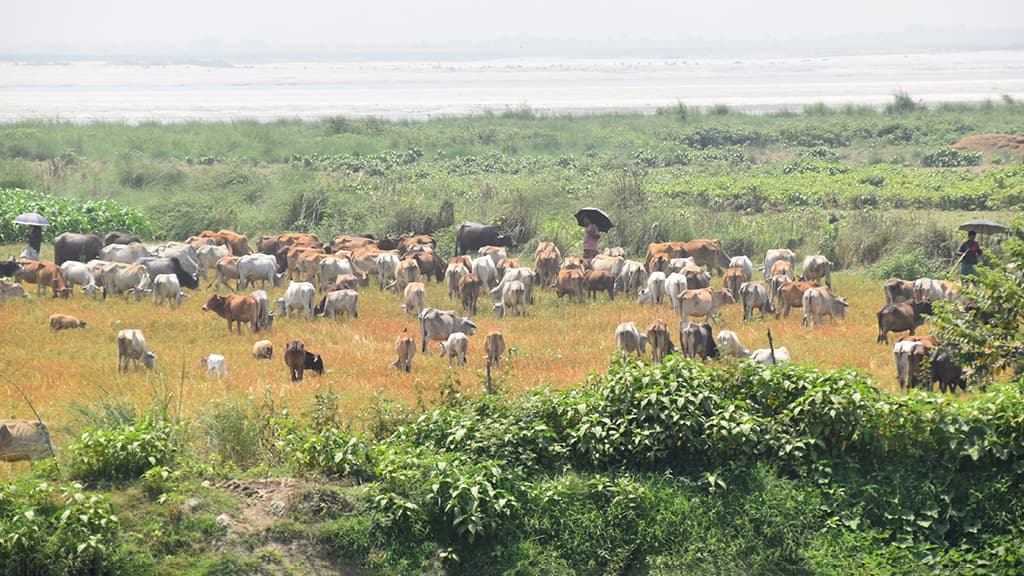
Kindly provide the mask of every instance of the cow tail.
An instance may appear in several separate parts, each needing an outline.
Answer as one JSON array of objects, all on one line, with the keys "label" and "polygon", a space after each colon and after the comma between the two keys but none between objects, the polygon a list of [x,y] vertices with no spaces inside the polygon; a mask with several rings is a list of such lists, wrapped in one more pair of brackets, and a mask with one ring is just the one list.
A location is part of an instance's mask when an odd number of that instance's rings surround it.
[{"label": "cow tail", "polygon": [[427,350],[427,337],[425,321],[423,317],[421,312],[419,319],[420,326],[420,330],[422,342],[422,346],[421,353],[426,354]]}]

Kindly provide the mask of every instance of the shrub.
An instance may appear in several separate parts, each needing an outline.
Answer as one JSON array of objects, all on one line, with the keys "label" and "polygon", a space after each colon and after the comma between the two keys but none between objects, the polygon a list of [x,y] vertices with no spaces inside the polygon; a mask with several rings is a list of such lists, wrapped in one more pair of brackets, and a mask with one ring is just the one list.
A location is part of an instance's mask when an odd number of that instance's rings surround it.
[{"label": "shrub", "polygon": [[893,253],[879,260],[870,270],[870,275],[878,279],[883,280],[890,278],[913,279],[925,277],[931,278],[941,276],[943,271],[940,263],[929,257],[921,249],[912,249],[912,250]]},{"label": "shrub", "polygon": [[975,151],[962,151],[950,148],[943,148],[928,154],[922,157],[922,166],[927,167],[952,168],[959,167],[976,166],[980,164],[982,160],[982,153]]},{"label": "shrub", "polygon": [[69,448],[68,474],[70,478],[90,482],[117,482],[135,480],[152,467],[172,463],[178,451],[175,439],[177,427],[164,420],[149,415],[133,423],[111,428],[94,428],[85,430]]},{"label": "shrub", "polygon": [[49,241],[62,232],[92,233],[102,235],[111,230],[118,230],[135,233],[145,237],[153,237],[154,229],[148,217],[137,211],[110,200],[81,201],[22,189],[0,189],[0,243],[16,243],[24,241],[26,232],[24,226],[13,224],[13,219],[21,213],[36,212],[47,218],[51,224],[44,232],[44,238]]}]

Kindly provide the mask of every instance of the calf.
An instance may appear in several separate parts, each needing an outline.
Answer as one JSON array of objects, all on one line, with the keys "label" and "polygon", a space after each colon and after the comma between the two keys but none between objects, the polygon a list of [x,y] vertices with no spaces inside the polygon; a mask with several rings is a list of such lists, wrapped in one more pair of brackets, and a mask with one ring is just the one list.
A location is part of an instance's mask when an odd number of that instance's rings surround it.
[{"label": "calf", "polygon": [[119,371],[127,372],[129,360],[133,361],[134,366],[137,371],[140,359],[143,365],[148,369],[155,370],[155,363],[157,356],[151,351],[147,350],[146,340],[141,330],[137,329],[123,329],[119,331],[117,339],[118,351],[118,359]]},{"label": "calf", "polygon": [[396,352],[397,358],[395,362],[391,363],[391,366],[403,370],[407,373],[411,371],[411,363],[416,352],[416,348],[414,338],[408,333],[408,329],[404,328],[402,334],[400,334],[396,340]]},{"label": "calf", "polygon": [[746,358],[750,356],[750,352],[740,342],[738,336],[734,331],[728,330],[721,330],[715,339],[720,351],[732,356],[742,358]]},{"label": "calf", "polygon": [[646,346],[648,341],[648,337],[640,332],[634,322],[625,322],[619,324],[615,331],[616,348],[628,354],[638,353],[642,354],[646,353]]},{"label": "calf", "polygon": [[445,341],[452,332],[461,332],[467,335],[474,335],[477,326],[466,317],[457,317],[453,311],[443,311],[428,307],[424,309],[419,316],[422,341],[422,352],[426,354],[428,341]]},{"label": "calf", "polygon": [[908,301],[895,304],[885,304],[876,314],[879,331],[877,343],[887,343],[887,336],[889,332],[897,332],[908,331],[912,336],[916,328],[923,324],[926,316],[932,313],[931,302],[926,301],[920,302]]},{"label": "calf", "polygon": [[468,345],[468,338],[466,334],[462,332],[454,332],[449,335],[445,341],[440,344],[440,355],[447,358],[451,367],[453,360],[457,361],[459,368],[465,366],[467,361]]},{"label": "calf", "polygon": [[503,335],[500,331],[491,331],[486,336],[484,345],[487,358],[488,366],[498,367],[506,348],[506,344]]},{"label": "calf", "polygon": [[788,364],[791,359],[790,353],[784,345],[773,350],[767,348],[757,349],[750,353],[750,359],[755,363],[767,366]]},{"label": "calf", "polygon": [[32,462],[36,460],[48,458],[55,455],[55,451],[48,428],[43,422],[36,420],[10,419],[0,419],[0,461],[8,462],[27,461]]},{"label": "calf", "polygon": [[964,392],[966,389],[966,382],[963,377],[963,370],[961,366],[953,361],[948,348],[944,347],[937,347],[931,352],[930,361],[930,379],[932,383],[938,382],[940,391],[945,392],[954,392],[958,386]]},{"label": "calf", "polygon": [[[209,284],[216,282],[215,291],[219,291],[223,285],[231,290],[229,280],[235,280],[236,284],[233,290],[236,291],[240,289],[240,279],[238,269],[238,262],[241,257],[233,256],[227,256],[218,260],[215,266],[215,278]],[[211,287],[208,283],[207,288]]]},{"label": "calf", "polygon": [[178,277],[173,274],[159,274],[153,280],[153,304],[156,306],[162,306],[164,299],[168,300],[172,309],[179,305],[186,295],[181,290]]},{"label": "calf", "polygon": [[520,281],[515,280],[506,283],[502,288],[501,302],[493,304],[493,311],[499,314],[503,318],[507,310],[511,311],[513,315],[522,316],[526,316],[526,292],[524,284]]},{"label": "calf", "polygon": [[304,366],[305,370],[310,370],[314,372],[318,375],[322,375],[324,372],[324,364],[321,355],[313,353],[307,350],[306,349],[304,359]]},{"label": "calf", "polygon": [[286,343],[284,358],[285,363],[289,370],[291,381],[301,381],[306,367],[306,353],[304,347],[304,343],[300,341],[291,341]]},{"label": "calf", "polygon": [[54,314],[49,317],[49,326],[55,331],[68,329],[83,328],[87,326],[87,323],[71,315],[59,314]]},{"label": "calf", "polygon": [[27,296],[22,285],[17,283],[13,284],[8,284],[1,280],[0,281],[0,303],[7,299],[14,298],[26,298]]},{"label": "calf", "polygon": [[206,375],[209,376],[211,372],[215,373],[218,379],[227,374],[226,360],[223,355],[213,354],[209,354],[211,355],[202,357],[201,362],[202,366],[206,367]]},{"label": "calf", "polygon": [[464,314],[473,315],[477,314],[477,304],[483,284],[475,274],[469,273],[460,278],[458,286],[458,291],[462,313]]},{"label": "calf", "polygon": [[402,307],[404,313],[418,315],[425,307],[425,301],[426,297],[425,284],[421,282],[411,282],[404,288],[404,303]]},{"label": "calf", "polygon": [[604,270],[589,270],[584,274],[583,283],[589,298],[596,298],[597,292],[604,291],[608,293],[609,300],[614,300],[614,277],[611,272]]},{"label": "calf", "polygon": [[421,275],[420,269],[416,260],[408,257],[400,262],[396,270],[395,277],[395,281],[388,285],[385,289],[394,290],[403,290],[409,283],[418,281]]},{"label": "calf", "polygon": [[272,359],[273,353],[273,348],[271,340],[261,340],[254,343],[252,353],[254,359]]},{"label": "calf", "polygon": [[809,288],[802,297],[802,303],[804,310],[803,325],[808,326],[812,324],[816,326],[820,325],[822,316],[829,316],[834,324],[836,318],[845,319],[845,313],[848,303],[845,299],[834,295],[825,287]]},{"label": "calf", "polygon": [[582,304],[585,300],[584,296],[583,277],[583,272],[579,269],[560,269],[556,282],[556,295],[560,300],[563,295],[568,295],[571,302],[575,296],[578,302]]}]

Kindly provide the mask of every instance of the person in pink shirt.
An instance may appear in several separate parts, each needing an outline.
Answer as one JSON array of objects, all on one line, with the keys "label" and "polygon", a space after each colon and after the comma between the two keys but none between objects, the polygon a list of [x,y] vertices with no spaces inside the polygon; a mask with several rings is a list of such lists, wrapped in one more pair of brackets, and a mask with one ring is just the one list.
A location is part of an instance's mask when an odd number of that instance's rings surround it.
[{"label": "person in pink shirt", "polygon": [[589,260],[596,256],[598,252],[597,247],[600,234],[599,228],[596,224],[592,223],[589,217],[583,216],[584,229],[583,252],[583,257]]}]

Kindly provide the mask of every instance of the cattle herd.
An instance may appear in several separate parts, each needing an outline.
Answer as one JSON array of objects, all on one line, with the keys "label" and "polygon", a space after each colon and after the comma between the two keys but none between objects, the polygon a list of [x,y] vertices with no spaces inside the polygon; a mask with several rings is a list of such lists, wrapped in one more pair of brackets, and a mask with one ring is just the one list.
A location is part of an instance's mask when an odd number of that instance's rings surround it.
[{"label": "cattle herd", "polygon": [[[207,231],[183,241],[150,246],[127,234],[113,232],[104,237],[66,232],[54,240],[54,261],[0,260],[0,278],[12,277],[15,285],[0,280],[0,300],[27,295],[19,282],[35,283],[41,296],[48,288],[54,297],[67,298],[76,290],[91,298],[151,296],[154,306],[175,308],[204,282],[214,289],[201,308],[225,319],[229,332],[257,334],[272,327],[275,318],[306,320],[345,317],[358,320],[359,291],[371,285],[400,294],[404,312],[418,318],[421,354],[433,340],[450,365],[464,366],[481,299],[490,299],[495,316],[527,317],[537,291],[552,290],[559,301],[582,303],[602,296],[631,298],[641,305],[669,306],[679,319],[678,349],[688,357],[706,359],[728,354],[766,365],[787,363],[791,358],[786,347],[747,350],[734,332],[721,329],[715,337],[711,326],[722,307],[741,303],[744,321],[756,315],[787,318],[794,307],[803,309],[803,324],[811,330],[827,316],[834,322],[845,318],[848,301],[832,292],[831,263],[824,256],[807,256],[797,277],[795,253],[787,249],[769,250],[762,263],[763,280],[753,280],[754,264],[748,256],[728,257],[717,240],[651,243],[643,261],[627,259],[622,248],[610,248],[590,260],[562,256],[554,243],[541,241],[534,252],[532,270],[507,252],[515,243],[491,227],[467,222],[458,230],[458,254],[444,261],[435,251],[435,240],[427,235],[378,238],[342,233],[325,242],[310,234],[291,233],[260,237],[254,251],[246,237],[228,230]],[[963,386],[962,371],[951,361],[950,348],[930,337],[913,335],[938,300],[961,301],[956,284],[924,278],[913,281],[891,279],[884,284],[886,303],[877,313],[880,344],[888,341],[888,332],[909,332],[893,346],[900,387],[920,386],[923,361],[929,359],[932,373],[925,386],[938,382],[943,391]],[[677,350],[668,323],[657,318],[642,331],[633,321],[620,324],[613,335],[617,347],[626,353],[649,354],[656,363]],[[118,368],[126,371],[130,362],[153,368],[158,356],[147,348],[141,329],[123,329],[117,334]],[[323,373],[323,360],[300,340],[286,342],[282,355],[292,381],[302,380],[306,370]],[[394,368],[410,373],[416,349],[415,335],[406,329],[396,337]],[[427,306],[426,288],[430,278],[444,286],[450,300],[458,303],[461,313]],[[507,345],[499,330],[484,335],[488,365],[498,365]],[[208,375],[227,375],[227,358],[211,353],[200,360]],[[54,331],[87,327],[87,323],[67,314],[55,314],[48,319]],[[253,344],[254,360],[273,359],[273,345],[269,339]],[[288,286],[272,311],[265,285],[279,287],[287,278]],[[722,288],[711,287],[712,274],[722,276]]]}]

